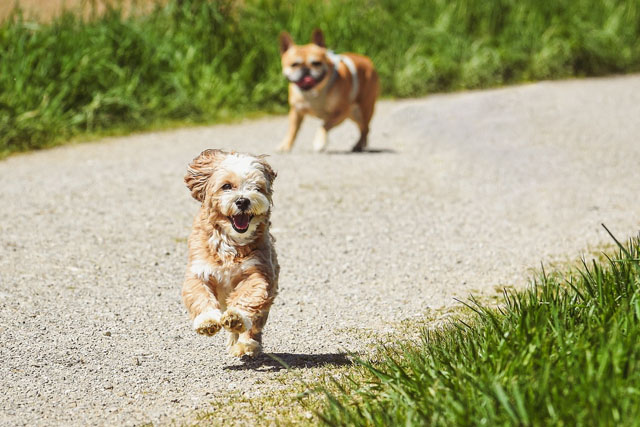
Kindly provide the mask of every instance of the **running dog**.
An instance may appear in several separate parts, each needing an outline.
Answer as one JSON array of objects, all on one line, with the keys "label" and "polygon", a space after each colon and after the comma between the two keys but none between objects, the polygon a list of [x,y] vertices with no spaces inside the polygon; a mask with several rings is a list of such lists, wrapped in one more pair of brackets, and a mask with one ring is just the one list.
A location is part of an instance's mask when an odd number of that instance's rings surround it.
[{"label": "running dog", "polygon": [[204,151],[189,164],[184,180],[192,195],[201,205],[188,240],[188,264],[182,291],[183,301],[193,322],[193,328],[197,333],[210,336],[214,335],[223,328],[230,332],[227,347],[232,356],[256,356],[261,351],[261,334],[268,317],[269,310],[277,293],[279,269],[273,238],[269,233],[273,188],[273,184],[276,174],[262,156],[256,156],[210,149]]},{"label": "running dog", "polygon": [[379,82],[378,75],[371,60],[364,56],[353,53],[336,54],[326,48],[323,33],[317,28],[312,34],[312,43],[304,45],[295,45],[288,32],[282,32],[279,40],[283,74],[289,81],[289,130],[278,150],[286,153],[291,150],[303,118],[308,113],[323,120],[323,126],[317,131],[313,144],[314,150],[318,152],[325,150],[328,141],[327,134],[329,130],[350,117],[360,128],[360,138],[352,149],[357,152],[366,149],[370,121],[374,111],[374,107],[379,91]]}]

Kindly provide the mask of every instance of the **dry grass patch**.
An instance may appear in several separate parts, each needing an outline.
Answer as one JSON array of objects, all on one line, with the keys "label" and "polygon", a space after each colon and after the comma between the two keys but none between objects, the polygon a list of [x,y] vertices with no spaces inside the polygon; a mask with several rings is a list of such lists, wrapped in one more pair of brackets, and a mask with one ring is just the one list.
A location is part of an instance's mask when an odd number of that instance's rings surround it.
[{"label": "dry grass patch", "polygon": [[0,3],[0,21],[7,18],[18,4],[23,11],[26,17],[43,22],[49,22],[59,16],[65,11],[69,11],[78,13],[87,18],[95,14],[99,15],[103,13],[110,7],[119,7],[121,6],[126,16],[132,12],[139,13],[149,12],[155,4],[165,4],[167,0],[18,0],[14,1],[8,0]]}]

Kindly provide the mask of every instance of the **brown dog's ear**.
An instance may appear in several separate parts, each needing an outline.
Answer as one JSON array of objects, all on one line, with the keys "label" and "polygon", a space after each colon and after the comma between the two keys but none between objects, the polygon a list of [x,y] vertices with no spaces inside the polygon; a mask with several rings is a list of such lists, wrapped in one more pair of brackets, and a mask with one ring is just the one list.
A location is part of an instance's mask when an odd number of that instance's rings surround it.
[{"label": "brown dog's ear", "polygon": [[294,44],[293,40],[291,36],[288,32],[284,31],[282,31],[279,36],[280,54],[282,55]]},{"label": "brown dog's ear", "polygon": [[215,170],[215,165],[227,154],[221,150],[215,149],[206,149],[189,164],[184,180],[194,199],[203,202],[206,194],[206,186],[209,179]]},{"label": "brown dog's ear", "polygon": [[318,46],[325,48],[326,46],[323,33],[320,28],[313,29],[311,41]]}]

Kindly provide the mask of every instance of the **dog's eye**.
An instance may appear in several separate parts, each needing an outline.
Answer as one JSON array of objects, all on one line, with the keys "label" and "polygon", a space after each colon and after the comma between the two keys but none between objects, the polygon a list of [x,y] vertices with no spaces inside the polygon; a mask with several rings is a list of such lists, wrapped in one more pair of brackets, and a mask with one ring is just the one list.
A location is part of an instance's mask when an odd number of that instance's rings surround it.
[{"label": "dog's eye", "polygon": [[322,64],[322,62],[320,61],[312,61],[311,65],[314,67],[320,67]]},{"label": "dog's eye", "polygon": [[225,183],[221,188],[222,190],[227,191],[232,189],[232,185],[228,183]]},{"label": "dog's eye", "polygon": [[295,67],[293,68],[301,66],[303,64],[300,62],[294,62],[292,65],[292,67]]}]

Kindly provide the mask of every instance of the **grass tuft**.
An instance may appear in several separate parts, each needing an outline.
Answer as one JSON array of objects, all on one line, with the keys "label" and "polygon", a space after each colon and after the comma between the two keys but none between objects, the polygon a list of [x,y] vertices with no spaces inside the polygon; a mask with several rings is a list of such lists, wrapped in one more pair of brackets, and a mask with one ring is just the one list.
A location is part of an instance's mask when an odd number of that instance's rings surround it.
[{"label": "grass tuft", "polygon": [[340,380],[327,393],[328,399],[317,416],[329,425],[637,425],[640,416],[640,236],[623,245],[614,239],[619,249],[603,261],[583,262],[579,270],[568,273],[542,271],[527,291],[505,291],[503,304],[497,309],[472,301],[466,304],[473,314],[437,330],[423,329],[420,342],[380,348],[374,360],[358,360],[359,368],[348,380]]},{"label": "grass tuft", "polygon": [[330,46],[337,51],[355,51],[371,56],[379,71],[385,96],[417,96],[432,92],[485,87],[524,81],[575,76],[591,76],[640,70],[640,0],[587,0],[567,1],[537,0],[480,2],[467,0],[442,1],[438,0],[340,0],[283,2],[272,0],[172,0],[149,10],[147,3],[139,14],[116,3],[100,13],[67,13],[44,24],[29,19],[18,9],[0,24],[0,156],[13,152],[50,146],[77,136],[145,129],[168,123],[207,123],[259,112],[281,113],[286,110],[286,83],[280,71],[277,37],[280,31],[287,28],[299,42],[306,42],[313,27],[323,28]]}]

